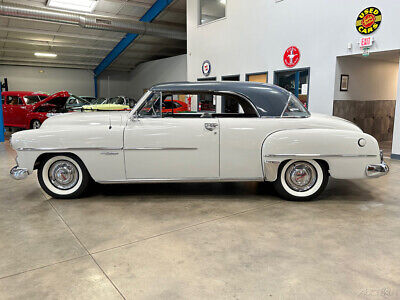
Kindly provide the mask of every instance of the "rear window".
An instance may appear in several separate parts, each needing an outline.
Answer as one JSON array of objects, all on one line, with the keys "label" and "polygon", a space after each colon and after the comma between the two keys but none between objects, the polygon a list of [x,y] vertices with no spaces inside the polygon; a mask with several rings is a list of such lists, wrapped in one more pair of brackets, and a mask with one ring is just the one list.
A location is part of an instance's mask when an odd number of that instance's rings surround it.
[{"label": "rear window", "polygon": [[285,109],[282,115],[284,117],[307,117],[310,115],[308,111],[300,101],[293,95],[291,95],[289,99]]}]

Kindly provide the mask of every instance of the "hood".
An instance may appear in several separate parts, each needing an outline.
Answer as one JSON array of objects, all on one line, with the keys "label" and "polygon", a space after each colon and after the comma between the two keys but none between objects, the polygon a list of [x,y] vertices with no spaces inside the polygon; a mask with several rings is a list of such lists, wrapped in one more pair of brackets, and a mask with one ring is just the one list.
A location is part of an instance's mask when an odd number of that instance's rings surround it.
[{"label": "hood", "polygon": [[77,126],[81,126],[85,128],[85,130],[89,126],[107,126],[111,125],[116,126],[125,125],[129,115],[128,111],[115,112],[109,111],[111,112],[84,112],[66,113],[54,116],[45,120],[39,130],[44,129],[60,128],[61,127],[65,128],[69,128]]},{"label": "hood", "polygon": [[33,109],[37,109],[37,108],[46,104],[51,104],[61,108],[65,106],[66,102],[70,96],[70,94],[69,93],[65,91],[60,91],[62,92],[58,92],[48,97],[41,101],[40,101],[33,105]]},{"label": "hood", "polygon": [[310,122],[313,128],[328,128],[333,129],[346,130],[362,132],[362,131],[358,126],[351,122],[347,120],[338,117],[321,114],[314,113],[306,120]]},{"label": "hood", "polygon": [[97,110],[101,111],[120,110],[124,110],[129,109],[131,108],[127,105],[117,104],[98,104],[96,105],[86,105],[82,106],[82,109],[87,110]]}]

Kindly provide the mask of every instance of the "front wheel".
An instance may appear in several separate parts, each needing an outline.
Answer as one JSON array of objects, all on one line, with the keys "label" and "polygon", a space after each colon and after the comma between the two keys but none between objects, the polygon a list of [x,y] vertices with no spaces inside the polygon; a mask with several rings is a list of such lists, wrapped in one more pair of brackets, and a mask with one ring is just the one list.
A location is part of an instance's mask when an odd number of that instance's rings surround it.
[{"label": "front wheel", "polygon": [[41,126],[41,122],[38,120],[34,120],[32,121],[31,122],[31,129],[39,129]]},{"label": "front wheel", "polygon": [[311,200],[319,196],[323,191],[328,183],[329,175],[327,168],[314,160],[291,160],[284,163],[280,166],[277,179],[274,183],[274,186],[278,194],[282,197],[288,200],[301,201],[306,201]]},{"label": "front wheel", "polygon": [[54,198],[67,199],[76,198],[83,194],[89,184],[90,176],[84,165],[80,160],[71,156],[61,155],[50,157],[41,164],[38,170],[38,180],[43,190],[48,194]]}]

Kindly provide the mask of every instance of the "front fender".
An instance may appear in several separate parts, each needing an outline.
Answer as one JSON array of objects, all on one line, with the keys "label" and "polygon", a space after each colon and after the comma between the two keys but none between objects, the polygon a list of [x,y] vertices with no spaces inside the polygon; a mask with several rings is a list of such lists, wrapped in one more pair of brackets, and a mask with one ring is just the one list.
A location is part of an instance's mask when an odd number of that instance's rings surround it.
[{"label": "front fender", "polygon": [[40,156],[44,154],[66,154],[70,153],[79,157],[82,161],[95,181],[119,179],[121,180],[125,179],[125,171],[123,152],[123,126],[112,126],[112,129],[105,125],[90,125],[86,126],[71,126],[52,128],[42,128],[35,130],[28,130],[15,133],[12,136],[12,146],[16,151],[18,156],[17,161],[19,167],[27,169],[30,174],[35,168],[35,164]]},{"label": "front fender", "polygon": [[[277,171],[281,162],[291,159],[317,159],[322,160],[328,163],[330,175],[335,178],[346,179],[362,178],[366,176],[365,169],[368,164],[375,164],[380,162],[380,157],[379,146],[375,138],[362,132],[346,130],[326,129],[294,129],[278,131],[271,134],[265,139],[262,148],[262,155],[264,166],[264,173],[266,180],[271,181],[276,180]],[[358,142],[361,138],[366,140],[365,146],[361,147]]]}]

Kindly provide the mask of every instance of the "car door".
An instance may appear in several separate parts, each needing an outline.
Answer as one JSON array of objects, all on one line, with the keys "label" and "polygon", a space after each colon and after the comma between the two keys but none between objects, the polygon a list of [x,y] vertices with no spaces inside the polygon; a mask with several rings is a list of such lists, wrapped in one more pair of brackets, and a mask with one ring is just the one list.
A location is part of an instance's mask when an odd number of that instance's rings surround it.
[{"label": "car door", "polygon": [[[211,118],[200,118],[194,115],[181,118],[177,118],[166,115],[161,116],[159,108],[158,114],[151,116],[141,116],[128,120],[124,136],[124,151],[126,167],[126,175],[128,179],[135,180],[195,180],[215,179],[219,178],[219,120]],[[157,97],[156,94],[150,97]]]},{"label": "car door", "polygon": [[25,125],[26,111],[26,107],[23,102],[21,98],[18,96],[13,95],[10,95],[6,96],[6,104],[5,123],[11,126],[20,127],[24,127]]}]

